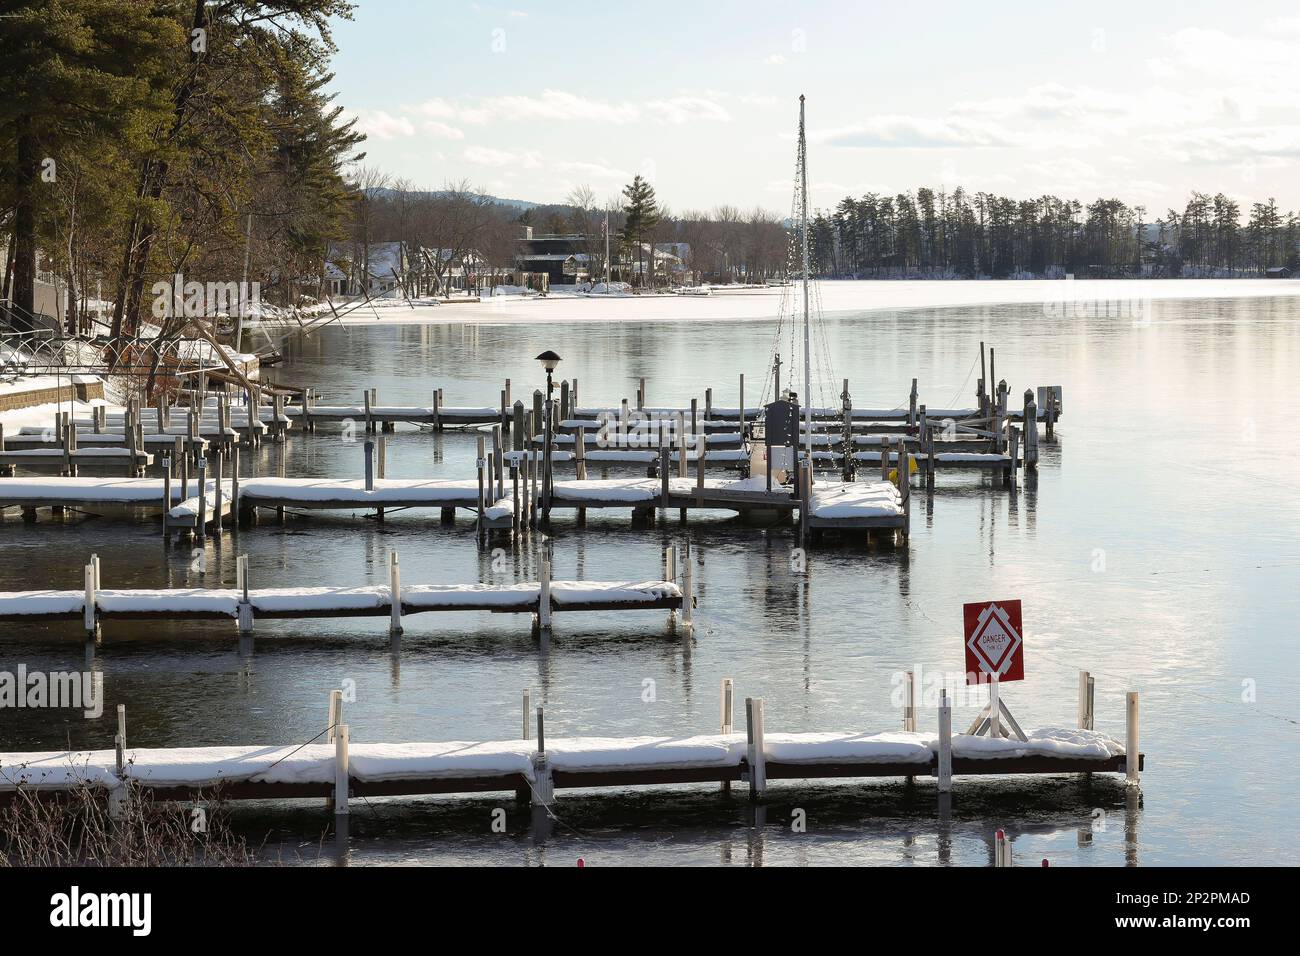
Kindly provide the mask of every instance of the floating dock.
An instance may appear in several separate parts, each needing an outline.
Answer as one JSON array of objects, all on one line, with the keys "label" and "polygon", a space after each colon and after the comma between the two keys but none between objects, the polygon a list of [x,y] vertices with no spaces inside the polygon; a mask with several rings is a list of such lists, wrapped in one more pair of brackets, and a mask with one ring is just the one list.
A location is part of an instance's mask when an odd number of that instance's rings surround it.
[{"label": "floating dock", "polygon": [[744,700],[745,732],[733,732],[733,696],[730,678],[722,682],[722,730],[717,734],[621,737],[548,737],[543,707],[532,709],[530,691],[524,691],[522,737],[507,740],[382,743],[352,741],[339,690],[330,693],[326,729],[310,741],[287,745],[178,748],[127,748],[124,707],[118,709],[118,749],[0,754],[0,796],[18,791],[49,793],[87,785],[129,800],[129,787],[139,787],[161,800],[331,798],[336,816],[346,816],[351,797],[512,792],[538,806],[552,806],[557,788],[620,788],[710,783],[747,784],[751,800],[765,797],[769,781],[933,777],[940,795],[950,792],[956,776],[1123,773],[1135,787],[1144,764],[1137,737],[1137,694],[1128,694],[1125,742],[1090,728],[1043,727],[1014,738],[952,733],[952,703],[943,697],[937,709],[938,731],[768,733],[762,697]]}]

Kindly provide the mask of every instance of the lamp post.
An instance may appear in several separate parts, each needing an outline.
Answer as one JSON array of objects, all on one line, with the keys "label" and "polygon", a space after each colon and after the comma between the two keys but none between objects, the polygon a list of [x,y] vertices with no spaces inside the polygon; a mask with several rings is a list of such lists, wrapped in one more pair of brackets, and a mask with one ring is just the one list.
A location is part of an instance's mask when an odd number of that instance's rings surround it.
[{"label": "lamp post", "polygon": [[562,360],[560,356],[553,351],[548,350],[535,357],[541,363],[546,372],[547,378],[547,402],[551,402],[553,390],[553,372]]},{"label": "lamp post", "polygon": [[553,406],[553,372],[562,360],[558,354],[548,349],[536,357],[546,371],[547,381],[546,399],[544,409],[544,444],[543,451],[544,457],[542,489],[543,493],[543,514],[548,519],[553,486],[551,449],[552,445],[554,411]]}]

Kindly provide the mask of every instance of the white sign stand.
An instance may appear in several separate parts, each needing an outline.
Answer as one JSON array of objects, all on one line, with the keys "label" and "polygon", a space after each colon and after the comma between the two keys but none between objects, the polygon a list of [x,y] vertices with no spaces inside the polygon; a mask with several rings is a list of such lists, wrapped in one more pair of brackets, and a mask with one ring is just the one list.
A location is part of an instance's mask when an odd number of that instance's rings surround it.
[{"label": "white sign stand", "polygon": [[[991,737],[1004,737],[1010,739],[1013,733],[1015,738],[1023,742],[1027,741],[1027,737],[1005,703],[1001,700],[999,690],[999,676],[995,673],[989,673],[989,702],[981,711],[967,731],[967,735],[977,736],[986,734]],[[1010,734],[1002,725],[1003,718],[1012,730]]]}]

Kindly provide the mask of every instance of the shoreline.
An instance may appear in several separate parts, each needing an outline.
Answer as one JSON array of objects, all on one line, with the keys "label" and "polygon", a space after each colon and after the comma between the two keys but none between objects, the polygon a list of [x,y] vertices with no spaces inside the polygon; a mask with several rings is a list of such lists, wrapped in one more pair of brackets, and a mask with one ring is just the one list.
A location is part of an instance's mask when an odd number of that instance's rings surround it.
[{"label": "shoreline", "polygon": [[[1151,303],[1169,300],[1211,299],[1300,298],[1300,279],[935,280],[818,280],[813,287],[822,314],[1042,304],[1047,318],[1063,318],[1076,308],[1125,319],[1143,316]],[[373,307],[364,304],[338,321],[331,317],[320,326],[421,325],[617,322],[765,321],[777,318],[783,302],[799,302],[793,287],[762,289],[753,287],[704,295],[589,296],[557,292],[545,297],[499,296],[447,306],[390,299],[375,300]]]}]

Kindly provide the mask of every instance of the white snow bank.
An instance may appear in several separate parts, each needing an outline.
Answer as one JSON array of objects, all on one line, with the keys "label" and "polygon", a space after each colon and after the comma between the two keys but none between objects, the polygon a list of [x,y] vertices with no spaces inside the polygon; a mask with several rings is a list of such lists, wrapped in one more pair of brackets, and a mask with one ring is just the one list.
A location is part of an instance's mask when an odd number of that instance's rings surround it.
[{"label": "white snow bank", "polygon": [[1038,756],[1102,760],[1125,753],[1123,744],[1101,731],[1066,728],[1040,728],[1027,732],[1028,741],[961,734],[953,737],[953,756],[993,759]]}]

